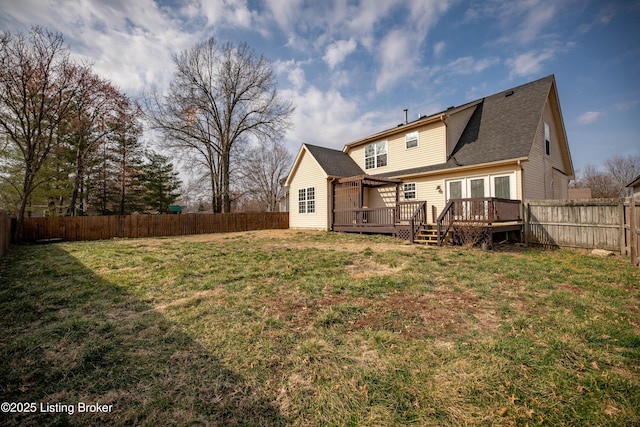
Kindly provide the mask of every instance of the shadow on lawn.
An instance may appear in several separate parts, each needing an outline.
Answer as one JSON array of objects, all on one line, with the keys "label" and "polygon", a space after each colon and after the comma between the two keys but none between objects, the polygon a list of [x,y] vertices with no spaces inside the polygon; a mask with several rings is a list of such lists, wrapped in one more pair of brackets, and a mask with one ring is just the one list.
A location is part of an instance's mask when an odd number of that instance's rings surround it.
[{"label": "shadow on lawn", "polygon": [[[241,375],[229,369],[179,327],[127,290],[102,279],[57,245],[15,248],[0,264],[0,392],[2,402],[36,402],[36,413],[0,413],[0,425],[286,425],[287,421],[275,405],[258,390],[247,385]],[[79,403],[112,405],[111,413],[78,413]]]}]

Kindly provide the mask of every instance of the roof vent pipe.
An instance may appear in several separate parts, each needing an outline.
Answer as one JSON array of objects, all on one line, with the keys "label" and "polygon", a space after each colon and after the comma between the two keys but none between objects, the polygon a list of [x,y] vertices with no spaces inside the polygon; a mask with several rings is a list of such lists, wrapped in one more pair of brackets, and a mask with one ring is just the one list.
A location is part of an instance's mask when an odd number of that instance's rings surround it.
[{"label": "roof vent pipe", "polygon": [[407,124],[408,122],[408,109],[405,108],[403,111],[404,111],[404,124]]}]

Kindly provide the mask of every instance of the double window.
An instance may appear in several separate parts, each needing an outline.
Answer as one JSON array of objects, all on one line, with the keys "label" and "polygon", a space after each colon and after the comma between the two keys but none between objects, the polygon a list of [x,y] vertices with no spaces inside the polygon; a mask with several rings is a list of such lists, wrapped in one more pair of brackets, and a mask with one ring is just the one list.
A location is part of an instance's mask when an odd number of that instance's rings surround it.
[{"label": "double window", "polygon": [[387,165],[387,141],[385,140],[369,144],[365,146],[365,169],[370,169],[382,167]]},{"label": "double window", "polygon": [[299,189],[298,198],[299,207],[298,212],[301,213],[315,213],[315,187],[311,187],[307,188]]}]

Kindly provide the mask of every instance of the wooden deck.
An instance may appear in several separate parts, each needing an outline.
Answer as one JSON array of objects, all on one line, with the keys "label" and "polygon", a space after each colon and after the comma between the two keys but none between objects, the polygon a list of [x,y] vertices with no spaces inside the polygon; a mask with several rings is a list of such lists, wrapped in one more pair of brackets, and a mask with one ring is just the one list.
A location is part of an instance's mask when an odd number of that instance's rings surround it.
[{"label": "wooden deck", "polygon": [[463,225],[483,228],[489,236],[499,233],[518,232],[521,240],[524,226],[521,201],[495,198],[450,199],[445,208],[433,223],[427,223],[426,206],[426,201],[406,202],[400,202],[392,207],[374,208],[334,209],[332,230],[339,232],[349,232],[379,234],[390,234],[414,242],[421,230],[432,229],[436,237],[437,244],[441,245],[446,235],[457,225]]},{"label": "wooden deck", "polygon": [[404,239],[412,241],[420,228],[426,224],[426,201],[413,201],[411,202],[399,202],[394,207],[371,208],[341,209],[334,209],[332,230],[339,232],[350,232],[380,234],[389,234],[400,237]]}]

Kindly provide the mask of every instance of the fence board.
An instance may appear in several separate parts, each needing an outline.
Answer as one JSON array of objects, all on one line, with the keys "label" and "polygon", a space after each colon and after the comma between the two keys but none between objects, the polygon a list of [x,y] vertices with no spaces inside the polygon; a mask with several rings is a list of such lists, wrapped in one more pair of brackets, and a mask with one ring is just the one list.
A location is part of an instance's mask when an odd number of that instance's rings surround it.
[{"label": "fence board", "polygon": [[624,222],[624,202],[620,200],[589,199],[580,201],[568,200],[531,200],[525,201],[526,211],[526,224],[525,237],[528,242],[551,246],[586,248],[590,249],[597,248],[623,252],[625,247]]},{"label": "fence board", "polygon": [[285,229],[289,227],[288,213],[270,213],[195,214],[165,215],[96,216],[48,218],[25,218],[24,223],[24,240],[32,242],[47,239],[61,239],[69,241],[97,240],[117,238],[132,238],[155,237],[242,231],[266,229]]}]

